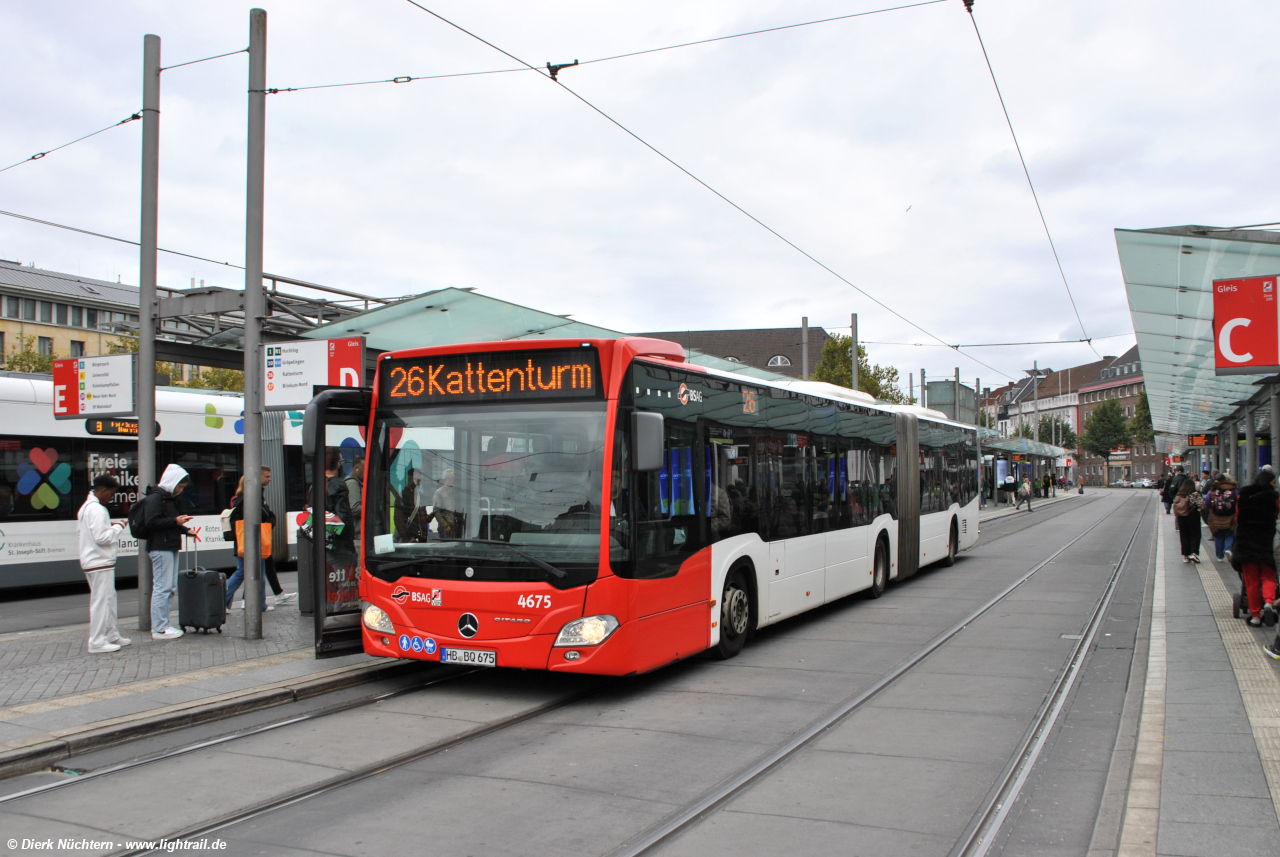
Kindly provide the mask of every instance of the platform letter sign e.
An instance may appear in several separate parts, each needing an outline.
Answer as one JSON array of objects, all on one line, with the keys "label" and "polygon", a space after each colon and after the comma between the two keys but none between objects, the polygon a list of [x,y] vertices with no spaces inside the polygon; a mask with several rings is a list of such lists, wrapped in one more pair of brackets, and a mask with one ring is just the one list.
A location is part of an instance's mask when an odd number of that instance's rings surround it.
[{"label": "platform letter sign e", "polygon": [[1277,276],[1213,281],[1215,356],[1215,375],[1244,374],[1257,374],[1280,371],[1280,305],[1276,298]]}]

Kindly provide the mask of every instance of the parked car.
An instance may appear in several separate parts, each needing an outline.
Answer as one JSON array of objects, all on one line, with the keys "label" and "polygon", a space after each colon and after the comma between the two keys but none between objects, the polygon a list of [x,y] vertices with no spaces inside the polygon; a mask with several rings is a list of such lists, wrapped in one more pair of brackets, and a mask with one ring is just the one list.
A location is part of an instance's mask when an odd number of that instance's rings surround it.
[{"label": "parked car", "polygon": [[1117,479],[1111,483],[1111,487],[1122,488],[1126,488],[1131,487],[1131,483],[1127,480],[1123,479]]}]

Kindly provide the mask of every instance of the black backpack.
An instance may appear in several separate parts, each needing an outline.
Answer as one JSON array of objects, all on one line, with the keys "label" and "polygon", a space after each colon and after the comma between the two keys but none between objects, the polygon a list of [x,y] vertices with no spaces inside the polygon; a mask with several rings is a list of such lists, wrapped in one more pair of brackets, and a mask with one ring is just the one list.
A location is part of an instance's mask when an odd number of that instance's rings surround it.
[{"label": "black backpack", "polygon": [[141,540],[150,538],[151,533],[147,530],[145,521],[146,516],[145,508],[154,488],[148,487],[145,496],[133,504],[128,514],[128,523],[133,538]]}]

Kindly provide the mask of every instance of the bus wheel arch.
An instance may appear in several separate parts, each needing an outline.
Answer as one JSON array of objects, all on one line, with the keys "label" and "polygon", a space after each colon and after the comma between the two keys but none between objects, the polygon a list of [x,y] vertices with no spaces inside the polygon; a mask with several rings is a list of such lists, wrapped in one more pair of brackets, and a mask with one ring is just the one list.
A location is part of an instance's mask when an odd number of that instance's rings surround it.
[{"label": "bus wheel arch", "polygon": [[727,574],[718,600],[719,616],[719,641],[711,650],[717,659],[728,659],[737,655],[753,635],[758,622],[758,594],[753,564],[748,560],[741,560],[732,566]]},{"label": "bus wheel arch", "polygon": [[941,563],[944,567],[949,567],[953,566],[958,552],[959,532],[959,527],[957,518],[954,515],[951,520],[948,538],[947,553]]}]

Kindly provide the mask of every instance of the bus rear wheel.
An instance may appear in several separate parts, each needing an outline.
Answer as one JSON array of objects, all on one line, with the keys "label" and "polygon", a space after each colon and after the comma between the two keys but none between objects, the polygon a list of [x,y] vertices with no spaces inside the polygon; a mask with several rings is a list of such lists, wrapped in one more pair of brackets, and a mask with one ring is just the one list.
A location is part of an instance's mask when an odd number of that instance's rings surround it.
[{"label": "bus rear wheel", "polygon": [[950,567],[954,565],[958,549],[958,528],[953,518],[948,538],[947,553],[941,564],[946,567]]},{"label": "bus rear wheel", "polygon": [[868,597],[874,599],[881,597],[885,592],[889,575],[889,563],[887,546],[883,540],[878,540],[876,545],[873,563],[872,584],[867,593]]},{"label": "bus rear wheel", "polygon": [[744,646],[750,630],[751,605],[745,570],[738,568],[731,571],[726,579],[720,600],[719,641],[713,651],[718,659],[727,659],[736,656]]}]

